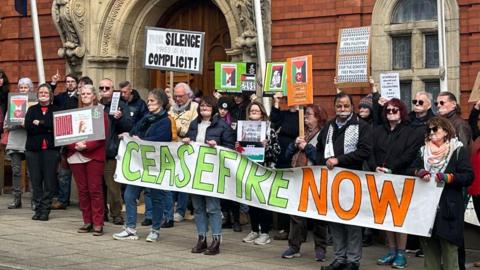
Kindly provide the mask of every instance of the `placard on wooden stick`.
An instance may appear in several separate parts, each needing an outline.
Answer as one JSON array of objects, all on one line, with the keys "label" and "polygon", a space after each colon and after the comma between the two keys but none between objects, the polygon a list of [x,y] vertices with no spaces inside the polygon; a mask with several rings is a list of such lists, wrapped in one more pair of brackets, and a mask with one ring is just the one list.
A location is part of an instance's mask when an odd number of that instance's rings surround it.
[{"label": "placard on wooden stick", "polygon": [[477,75],[475,82],[470,95],[468,102],[478,102],[476,101],[480,100],[480,72],[478,72]]},{"label": "placard on wooden stick", "polygon": [[337,84],[338,87],[366,87],[370,86],[369,82],[370,70],[370,26],[366,27],[340,29],[338,38],[336,72]]}]

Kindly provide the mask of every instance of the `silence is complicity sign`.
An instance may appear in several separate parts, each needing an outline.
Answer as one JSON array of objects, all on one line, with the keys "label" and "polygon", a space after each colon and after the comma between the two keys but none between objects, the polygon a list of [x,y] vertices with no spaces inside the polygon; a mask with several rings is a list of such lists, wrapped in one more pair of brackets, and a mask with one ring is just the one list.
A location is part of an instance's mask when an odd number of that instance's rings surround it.
[{"label": "silence is complicity sign", "polygon": [[144,66],[148,68],[164,70],[200,74],[202,73],[203,61],[204,39],[205,32],[199,32],[171,29],[147,27],[145,31],[146,40]]}]

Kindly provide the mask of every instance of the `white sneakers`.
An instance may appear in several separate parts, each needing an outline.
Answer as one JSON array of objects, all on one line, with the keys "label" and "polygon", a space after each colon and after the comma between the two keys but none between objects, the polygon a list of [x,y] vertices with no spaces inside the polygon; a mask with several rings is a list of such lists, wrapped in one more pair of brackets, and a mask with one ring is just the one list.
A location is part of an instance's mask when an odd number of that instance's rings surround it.
[{"label": "white sneakers", "polygon": [[146,238],[146,241],[149,242],[155,242],[159,240],[159,232],[156,230],[151,230],[151,231]]},{"label": "white sneakers", "polygon": [[174,217],[173,218],[174,222],[182,222],[184,219],[184,217],[178,213],[174,213]]},{"label": "white sneakers", "polygon": [[138,240],[139,238],[137,234],[135,229],[130,228],[126,227],[125,230],[119,233],[113,234],[113,238],[117,240]]},{"label": "white sneakers", "polygon": [[261,233],[253,242],[257,245],[262,245],[269,244],[271,242],[271,238],[270,238],[269,234],[265,233]]},{"label": "white sneakers", "polygon": [[256,232],[251,231],[242,241],[246,243],[253,243],[255,239],[259,237],[259,234]]}]

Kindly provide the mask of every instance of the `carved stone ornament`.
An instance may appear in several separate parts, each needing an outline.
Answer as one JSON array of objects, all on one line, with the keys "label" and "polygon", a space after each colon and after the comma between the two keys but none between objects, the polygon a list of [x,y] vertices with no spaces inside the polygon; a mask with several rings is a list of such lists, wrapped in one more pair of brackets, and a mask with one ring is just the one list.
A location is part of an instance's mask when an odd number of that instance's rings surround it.
[{"label": "carved stone ornament", "polygon": [[[257,34],[256,30],[254,8],[252,0],[231,0],[231,4],[233,8],[237,13],[243,30],[240,36],[236,40],[236,45],[241,48],[245,51],[252,57],[256,57],[257,53],[257,47],[256,49],[257,39]],[[264,27],[266,24],[266,18],[265,16],[269,10],[269,0],[261,0],[261,6],[263,22]]]},{"label": "carved stone ornament", "polygon": [[65,58],[72,69],[76,71],[82,63],[82,60],[85,54],[85,47],[82,35],[85,29],[85,7],[81,0],[54,0],[52,6],[52,14],[53,20],[60,34],[62,42],[62,47],[58,49],[58,55]]}]

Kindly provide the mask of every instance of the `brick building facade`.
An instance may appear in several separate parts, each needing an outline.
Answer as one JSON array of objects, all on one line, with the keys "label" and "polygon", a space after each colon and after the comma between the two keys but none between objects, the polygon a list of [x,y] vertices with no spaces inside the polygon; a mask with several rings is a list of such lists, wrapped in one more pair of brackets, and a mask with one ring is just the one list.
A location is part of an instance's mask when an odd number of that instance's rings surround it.
[{"label": "brick building facade", "polygon": [[[331,115],[333,114],[332,96],[336,93],[333,82],[338,34],[340,28],[372,25],[375,6],[381,0],[303,0],[299,1],[283,0],[272,0],[270,8],[271,24],[266,26],[271,32],[271,46],[267,54],[271,54],[271,60],[282,60],[288,57],[309,54],[313,54],[314,66],[314,89],[315,101],[325,106]],[[21,17],[14,11],[13,0],[7,0],[0,10],[0,68],[4,69],[12,82],[18,80],[19,76],[29,76],[37,81],[30,17]],[[480,0],[446,0],[457,9],[458,19],[452,19],[459,25],[458,76],[459,83],[457,91],[460,95],[464,116],[469,111],[468,96],[480,67],[480,19],[477,15],[480,11]],[[43,50],[47,81],[58,69],[63,76],[67,65],[66,61],[58,56],[57,51],[61,46],[62,42],[51,18],[53,0],[38,0]],[[125,64],[115,56],[112,60],[118,62],[121,67],[128,70],[117,76],[133,80],[144,81],[147,75],[143,74],[129,63]],[[371,90],[364,88],[345,90],[353,94],[356,102]],[[235,34],[239,35],[242,31],[232,32],[232,19],[225,15],[232,37],[232,46],[234,48]],[[224,14],[228,14],[225,8],[227,1],[213,1]],[[226,52],[230,59],[238,60],[238,53],[233,49]],[[382,54],[390,49],[375,49],[371,54]],[[111,73],[99,73],[98,70],[92,70],[93,77]],[[90,3],[90,10],[102,10],[103,6],[97,7]],[[103,62],[99,60],[94,64],[101,68]],[[85,72],[87,64],[83,66],[83,73],[90,76],[89,71]],[[121,5],[112,0],[112,6]],[[177,1],[165,0],[165,2],[173,3]]]}]

